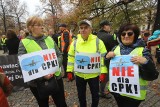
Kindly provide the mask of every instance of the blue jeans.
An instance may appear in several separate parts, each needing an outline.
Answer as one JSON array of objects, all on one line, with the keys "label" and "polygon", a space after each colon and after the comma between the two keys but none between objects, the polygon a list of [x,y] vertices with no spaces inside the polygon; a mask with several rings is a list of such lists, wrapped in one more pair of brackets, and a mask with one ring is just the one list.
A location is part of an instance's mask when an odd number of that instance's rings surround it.
[{"label": "blue jeans", "polygon": [[86,98],[86,86],[88,82],[90,89],[92,97],[92,102],[91,107],[98,107],[99,99],[99,94],[98,96],[99,88],[99,76],[98,76],[94,78],[86,79],[76,76],[75,81],[76,79],[76,84],[77,88],[79,101],[80,105],[80,107],[87,107]]}]

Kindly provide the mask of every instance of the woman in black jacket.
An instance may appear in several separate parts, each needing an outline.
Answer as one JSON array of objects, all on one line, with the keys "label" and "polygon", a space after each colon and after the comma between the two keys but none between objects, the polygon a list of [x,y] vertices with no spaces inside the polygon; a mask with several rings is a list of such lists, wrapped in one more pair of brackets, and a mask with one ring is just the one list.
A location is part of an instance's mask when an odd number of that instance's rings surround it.
[{"label": "woman in black jacket", "polygon": [[16,31],[14,31],[11,29],[10,29],[7,31],[7,35],[6,33],[8,40],[7,38],[6,45],[9,52],[9,55],[14,55],[18,54],[18,49],[20,40],[18,38],[15,32]]},{"label": "woman in black jacket", "polygon": [[[119,59],[118,64],[116,64],[110,63],[109,73],[110,75],[109,79],[110,85],[109,89],[113,95],[118,105],[118,107],[138,107],[143,100],[145,100],[147,91],[147,87],[148,83],[147,81],[149,81],[153,80],[157,78],[159,73],[158,72],[154,63],[153,62],[150,52],[146,47],[145,49],[145,42],[140,39],[138,39],[138,37],[140,33],[139,27],[133,24],[126,24],[121,26],[118,33],[119,45],[117,46],[105,55],[106,64],[107,63],[109,63],[111,59],[119,56],[122,60],[120,61]],[[129,67],[132,67],[130,64],[128,68],[124,68],[127,66],[123,64],[126,63],[132,63],[138,66],[139,70],[133,70],[133,72],[132,73],[128,73],[132,71]],[[115,71],[115,70],[111,69],[114,67],[115,68],[123,68],[123,70],[117,70],[117,72],[121,72],[121,75],[114,75]],[[130,60],[127,62],[124,60],[125,56],[123,55],[126,55],[131,56]],[[136,86],[140,87],[135,93],[135,94],[132,93],[133,92],[135,91],[133,85]],[[120,91],[114,90],[118,88],[114,85],[121,85],[120,90]],[[139,75],[136,79],[132,77],[134,77],[134,73],[138,73]],[[125,80],[119,81],[119,78],[125,78]],[[115,80],[117,82],[114,84]],[[137,84],[132,82],[137,82]],[[137,95],[135,95],[139,93],[139,96]],[[130,86],[130,87],[127,86],[131,85]],[[127,78],[130,77],[129,79]],[[129,81],[130,79],[130,83]],[[122,87],[123,85],[123,89]],[[122,92],[123,90],[123,94]]]}]

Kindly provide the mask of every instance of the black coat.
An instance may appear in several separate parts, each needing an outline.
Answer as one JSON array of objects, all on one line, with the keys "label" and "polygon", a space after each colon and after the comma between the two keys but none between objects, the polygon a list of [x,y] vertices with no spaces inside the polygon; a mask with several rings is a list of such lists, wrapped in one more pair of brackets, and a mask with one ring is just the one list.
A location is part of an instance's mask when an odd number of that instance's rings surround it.
[{"label": "black coat", "polygon": [[6,44],[7,48],[9,51],[9,55],[14,55],[18,54],[19,42],[21,41],[17,38],[19,37],[17,37],[13,38],[7,39]]},{"label": "black coat", "polygon": [[103,41],[106,48],[107,52],[111,51],[114,46],[118,44],[116,43],[115,42],[115,41],[112,35],[111,35],[107,32],[105,30],[101,30],[97,33],[97,37]]}]

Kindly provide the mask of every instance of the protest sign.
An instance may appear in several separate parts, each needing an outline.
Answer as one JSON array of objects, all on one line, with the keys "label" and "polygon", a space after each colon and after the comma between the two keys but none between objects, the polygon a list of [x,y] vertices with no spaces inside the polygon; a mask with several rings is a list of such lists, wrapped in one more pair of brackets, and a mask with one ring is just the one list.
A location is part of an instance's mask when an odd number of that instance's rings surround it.
[{"label": "protest sign", "polygon": [[130,96],[135,96],[139,97],[140,95],[140,89],[139,78],[138,65],[132,63],[130,60],[132,56],[128,55],[123,55],[119,56],[115,56],[112,60],[111,58],[110,64],[109,71],[109,78],[110,82],[109,83],[110,91],[113,92],[123,94],[132,95]]},{"label": "protest sign", "polygon": [[58,61],[56,53],[54,49],[45,49],[47,50],[43,50],[36,52],[34,52],[26,54],[19,56],[18,57],[22,71],[23,76],[24,80],[24,82],[27,82],[33,80],[37,78],[39,78],[48,74],[54,73],[54,72],[58,71],[59,67]]},{"label": "protest sign", "polygon": [[99,53],[93,53],[95,54],[89,53],[76,53],[75,58],[74,71],[85,73],[95,73],[100,72],[100,68],[101,66],[100,61],[101,63],[101,57]]},{"label": "protest sign", "polygon": [[22,73],[18,62],[18,58],[17,55],[8,55],[4,56],[0,56],[0,66],[3,70],[6,75],[14,86],[22,86],[26,87],[26,84],[24,84]]}]

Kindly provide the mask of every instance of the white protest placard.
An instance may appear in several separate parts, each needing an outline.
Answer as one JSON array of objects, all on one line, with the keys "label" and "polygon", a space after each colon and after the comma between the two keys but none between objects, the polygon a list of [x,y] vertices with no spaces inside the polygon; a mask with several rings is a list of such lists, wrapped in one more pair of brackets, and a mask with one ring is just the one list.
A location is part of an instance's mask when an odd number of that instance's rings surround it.
[{"label": "white protest placard", "polygon": [[98,53],[76,53],[75,58],[74,71],[85,73],[95,73],[100,72],[101,64],[100,65],[101,59],[101,55]]},{"label": "white protest placard", "polygon": [[111,59],[110,63],[109,72],[109,78],[110,82],[109,83],[110,91],[113,92],[123,94],[125,94],[138,97],[140,96],[140,91],[139,76],[138,65],[132,63],[130,60],[132,56],[130,55],[124,55],[120,56],[116,56],[112,59]]},{"label": "white protest placard", "polygon": [[18,57],[22,71],[23,76],[24,80],[24,82],[27,82],[35,79],[46,75],[49,74],[53,73],[57,71],[59,67],[59,65],[57,57],[55,50],[56,49],[45,49],[47,50],[37,51],[39,52],[34,52],[27,54],[26,54],[19,56]]}]

